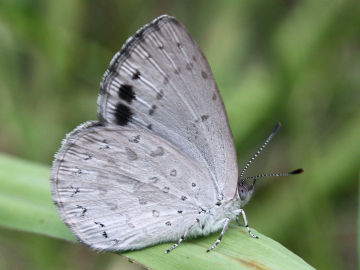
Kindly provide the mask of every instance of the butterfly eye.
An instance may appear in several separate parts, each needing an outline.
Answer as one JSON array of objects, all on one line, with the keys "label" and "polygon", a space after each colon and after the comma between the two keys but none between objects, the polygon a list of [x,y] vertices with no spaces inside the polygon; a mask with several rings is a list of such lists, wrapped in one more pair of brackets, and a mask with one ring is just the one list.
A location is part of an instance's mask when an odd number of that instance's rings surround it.
[{"label": "butterfly eye", "polygon": [[238,193],[239,195],[241,200],[245,200],[247,196],[248,190],[246,189],[247,188],[241,185],[238,185]]}]

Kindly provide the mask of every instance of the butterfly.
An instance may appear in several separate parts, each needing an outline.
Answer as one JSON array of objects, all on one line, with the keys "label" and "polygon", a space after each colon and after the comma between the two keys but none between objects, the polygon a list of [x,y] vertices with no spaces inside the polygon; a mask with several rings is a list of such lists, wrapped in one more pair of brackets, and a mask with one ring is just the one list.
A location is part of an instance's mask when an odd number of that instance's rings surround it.
[{"label": "butterfly", "polygon": [[279,128],[279,123],[264,144],[250,160],[239,175],[235,145],[222,99],[208,63],[199,47],[181,23],[172,16],[163,15],[138,30],[114,56],[101,81],[98,102],[98,121],[90,121],[80,125],[67,135],[53,162],[51,180],[52,196],[62,219],[80,241],[93,249],[103,251],[122,251],[138,249],[164,242],[177,242],[165,252],[175,249],[185,238],[209,234],[222,229],[219,239],[206,251],[213,250],[220,242],[230,222],[241,215],[249,234],[256,239],[249,227],[243,207],[252,196],[256,179],[267,176],[283,176],[300,173],[301,169],[287,173],[267,174],[244,178],[246,170],[272,138]]}]

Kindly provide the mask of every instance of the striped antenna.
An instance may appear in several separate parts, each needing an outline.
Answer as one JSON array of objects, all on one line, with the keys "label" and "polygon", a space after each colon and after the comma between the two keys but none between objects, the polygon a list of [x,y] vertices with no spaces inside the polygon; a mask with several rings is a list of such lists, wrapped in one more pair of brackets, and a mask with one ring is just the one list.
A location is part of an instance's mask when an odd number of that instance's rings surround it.
[{"label": "striped antenna", "polygon": [[267,145],[272,139],[278,131],[282,123],[278,122],[274,129],[269,136],[265,142],[258,150],[253,157],[249,160],[244,168],[241,173],[239,178],[239,182],[241,180],[242,185],[243,184],[245,180],[243,177],[246,171],[250,166],[252,163],[259,155],[264,149]]},{"label": "striped antenna", "polygon": [[303,173],[303,169],[297,169],[290,172],[275,173],[263,174],[259,174],[261,175],[246,177],[239,180],[246,181],[244,180],[254,179],[254,180],[259,178],[268,177],[277,177],[288,176]]}]

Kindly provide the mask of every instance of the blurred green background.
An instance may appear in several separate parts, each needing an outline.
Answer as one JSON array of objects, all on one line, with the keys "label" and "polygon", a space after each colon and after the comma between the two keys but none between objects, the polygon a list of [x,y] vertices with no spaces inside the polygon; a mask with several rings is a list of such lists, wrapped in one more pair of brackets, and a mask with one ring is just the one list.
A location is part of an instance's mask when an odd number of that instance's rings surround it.
[{"label": "blurred green background", "polygon": [[[227,1],[144,1],[137,0],[85,1],[74,0],[52,1],[0,0],[0,151],[22,158],[50,165],[64,135],[82,122],[96,118],[96,102],[100,80],[112,57],[138,28],[164,13],[175,16],[184,24],[203,50],[211,65],[226,106],[238,151],[239,161],[243,165],[268,135],[278,120],[283,123],[282,129],[248,174],[282,171],[302,167],[306,170],[302,176],[259,180],[256,194],[246,208],[250,226],[281,243],[318,269],[357,269],[357,207],[360,143],[360,2],[348,0],[340,1],[257,0]],[[98,254],[82,246],[27,233],[0,228],[0,269],[136,269],[139,268],[114,254]]]}]

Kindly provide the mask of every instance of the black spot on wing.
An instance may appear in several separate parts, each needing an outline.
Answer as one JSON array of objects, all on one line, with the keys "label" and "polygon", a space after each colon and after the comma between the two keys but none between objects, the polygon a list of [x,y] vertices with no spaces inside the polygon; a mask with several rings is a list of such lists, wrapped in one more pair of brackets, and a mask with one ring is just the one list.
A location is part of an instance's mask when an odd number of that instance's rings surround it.
[{"label": "black spot on wing", "polygon": [[171,176],[175,177],[177,174],[177,173],[176,169],[172,169],[170,173],[170,177]]},{"label": "black spot on wing", "polygon": [[201,75],[203,79],[207,79],[208,78],[208,74],[204,71],[201,71]]},{"label": "black spot on wing", "polygon": [[202,122],[206,121],[209,117],[209,115],[202,115],[201,118]]},{"label": "black spot on wing", "polygon": [[127,84],[123,84],[119,87],[119,91],[118,93],[119,97],[128,103],[131,103],[134,98],[135,100],[135,93],[132,86]]},{"label": "black spot on wing", "polygon": [[80,192],[79,187],[74,187],[70,186],[71,189],[75,189],[75,191],[69,196],[71,197],[75,197],[73,196]]},{"label": "black spot on wing", "polygon": [[133,73],[132,78],[134,80],[135,80],[139,79],[141,74],[140,73],[137,69],[135,73]]},{"label": "black spot on wing", "polygon": [[94,222],[95,224],[101,226],[99,227],[104,227],[105,225],[99,222]]},{"label": "black spot on wing", "polygon": [[77,205],[77,208],[80,209],[81,209],[81,217],[84,217],[86,212],[87,212],[87,208],[83,207],[84,206]]},{"label": "black spot on wing", "polygon": [[127,106],[121,103],[116,104],[116,108],[114,114],[116,121],[117,124],[123,126],[127,125],[130,121],[133,114],[131,111],[131,109]]},{"label": "black spot on wing", "polygon": [[149,115],[153,115],[153,114],[155,111],[157,107],[156,105],[152,105],[152,106],[148,113]]},{"label": "black spot on wing", "polygon": [[156,97],[158,100],[162,99],[164,95],[164,92],[161,88],[160,90],[157,94]]},{"label": "black spot on wing", "polygon": [[157,183],[159,180],[159,178],[157,177],[152,177],[148,179],[153,183]]},{"label": "black spot on wing", "polygon": [[141,42],[145,41],[144,40],[144,36],[143,36],[145,28],[144,28],[140,30],[134,35],[134,39],[139,40]]}]

